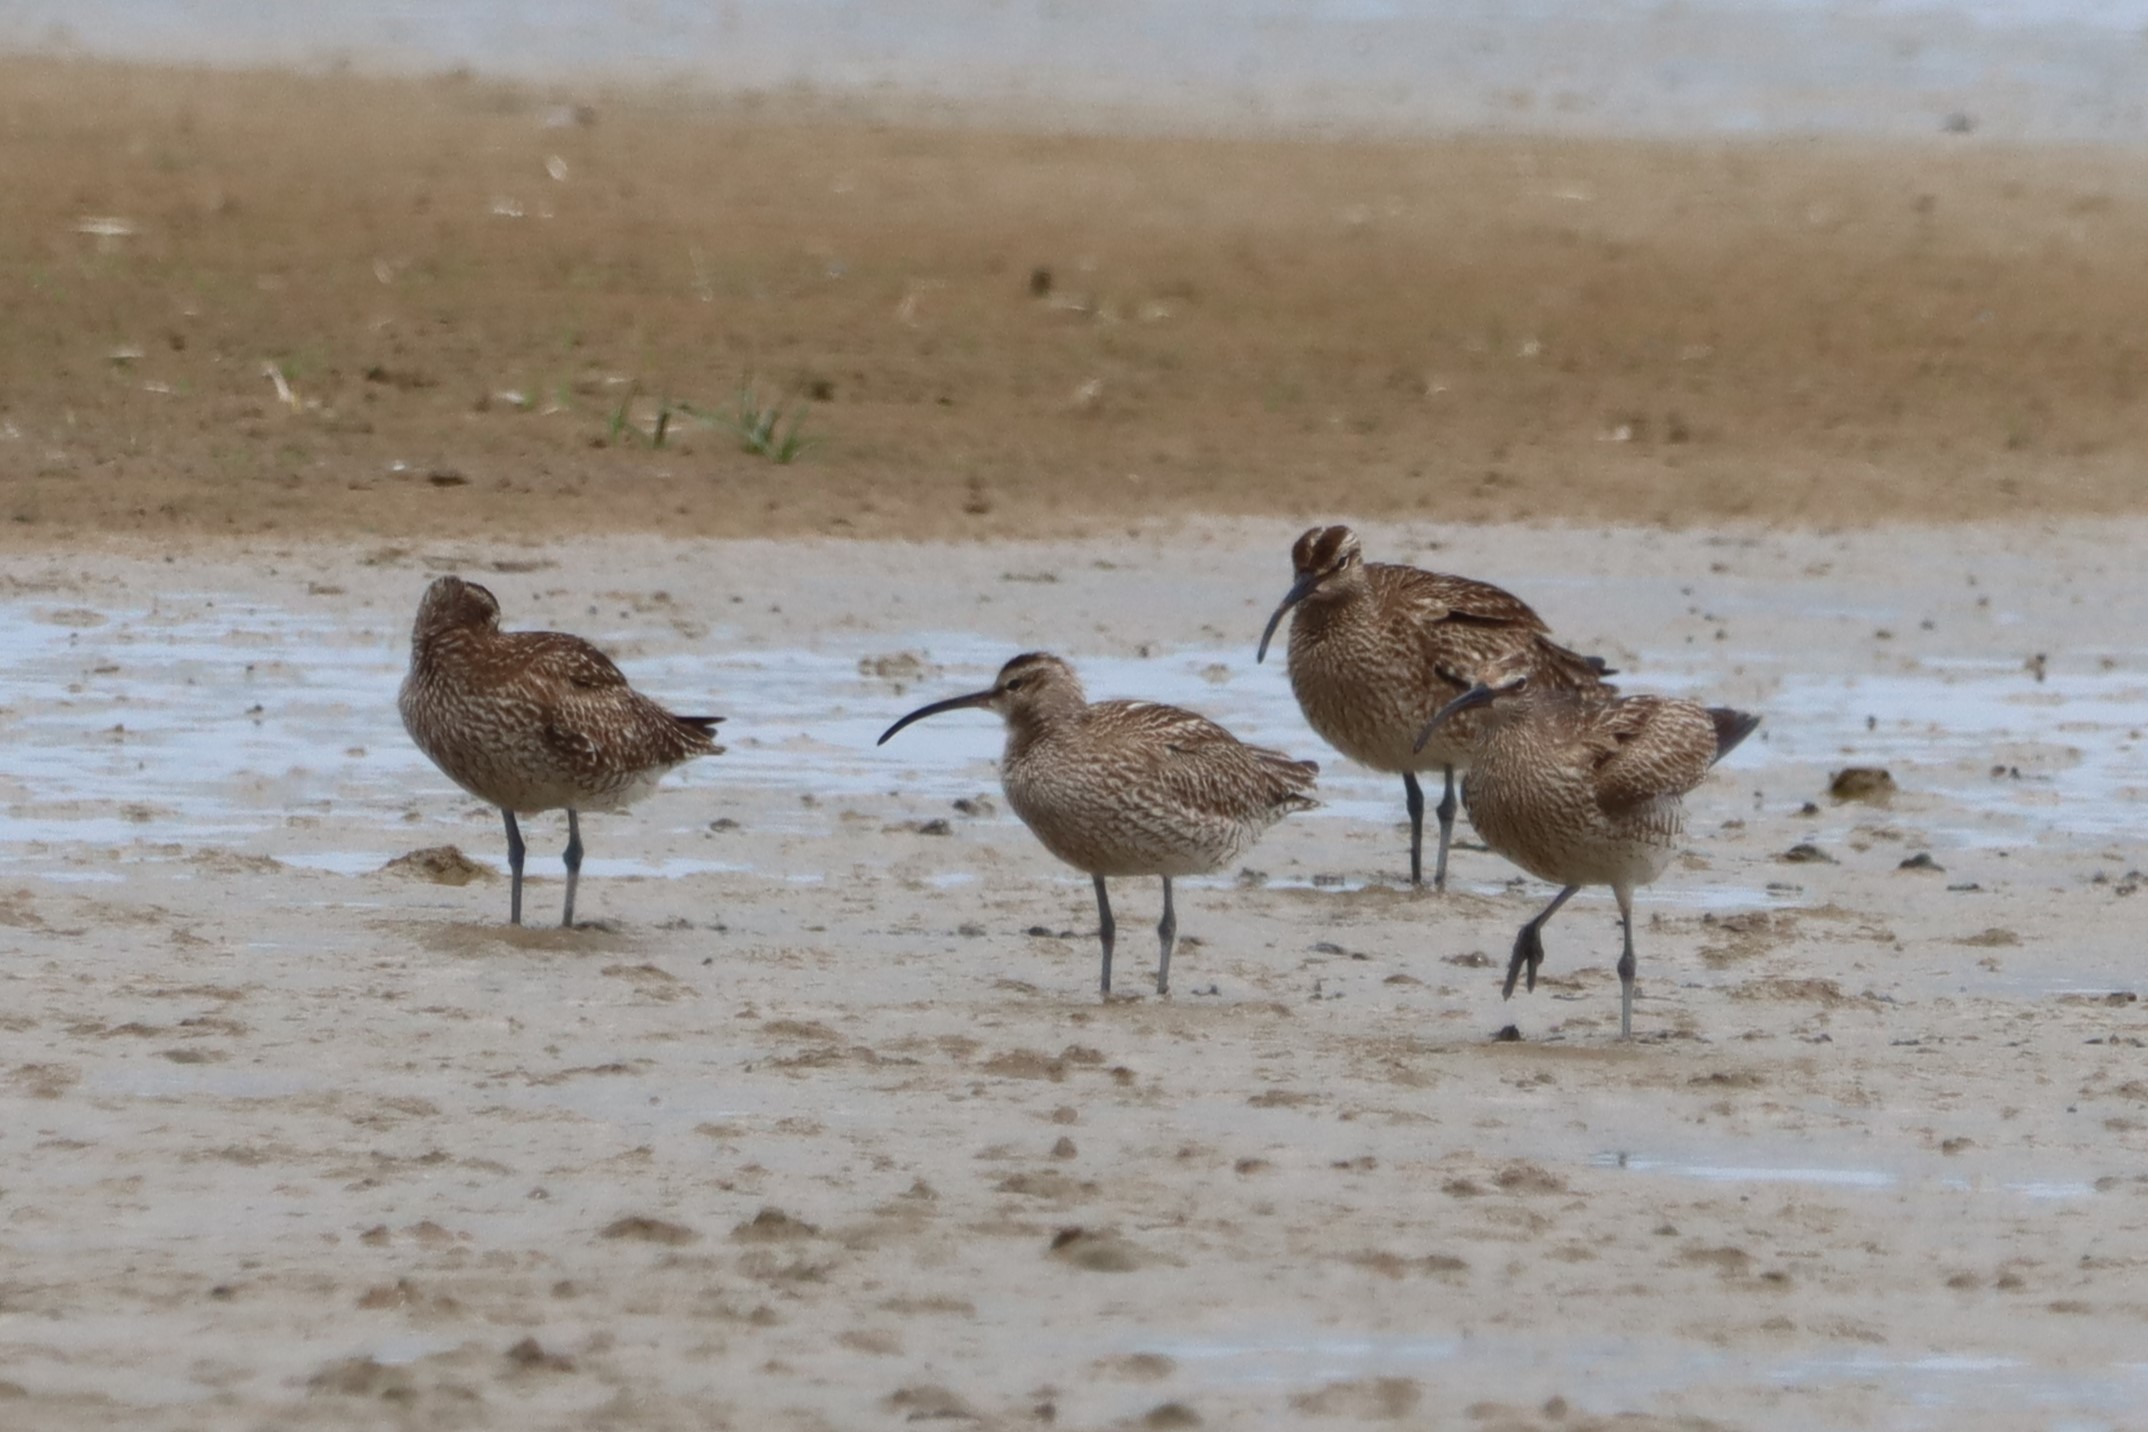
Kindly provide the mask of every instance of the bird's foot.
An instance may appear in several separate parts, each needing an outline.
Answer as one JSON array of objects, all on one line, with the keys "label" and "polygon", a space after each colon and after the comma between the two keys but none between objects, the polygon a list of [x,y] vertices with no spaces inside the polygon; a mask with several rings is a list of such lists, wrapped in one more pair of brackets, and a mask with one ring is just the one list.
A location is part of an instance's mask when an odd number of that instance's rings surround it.
[{"label": "bird's foot", "polygon": [[1544,956],[1540,930],[1535,921],[1523,926],[1516,937],[1503,988],[1503,998],[1511,998],[1518,978],[1526,971],[1526,989],[1533,994],[1538,970]]}]

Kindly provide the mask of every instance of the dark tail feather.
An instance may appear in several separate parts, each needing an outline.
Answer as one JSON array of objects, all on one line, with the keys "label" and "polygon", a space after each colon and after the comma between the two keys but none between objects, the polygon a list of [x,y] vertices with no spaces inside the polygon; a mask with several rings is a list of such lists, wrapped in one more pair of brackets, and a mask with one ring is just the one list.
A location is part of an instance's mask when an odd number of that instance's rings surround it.
[{"label": "dark tail feather", "polygon": [[1716,761],[1720,759],[1736,747],[1757,728],[1761,720],[1760,716],[1727,708],[1707,708],[1716,732]]},{"label": "dark tail feather", "polygon": [[702,754],[721,754],[724,748],[713,742],[714,727],[726,718],[715,716],[674,716],[673,719],[677,727]]},{"label": "dark tail feather", "polygon": [[1292,759],[1280,752],[1256,748],[1263,759],[1263,765],[1275,782],[1270,792],[1270,805],[1289,811],[1315,808],[1321,803],[1309,793],[1315,786],[1319,770],[1318,763]]},{"label": "dark tail feather", "polygon": [[1601,678],[1618,674],[1617,669],[1609,667],[1603,658],[1594,656],[1588,656],[1583,658],[1586,664]]}]

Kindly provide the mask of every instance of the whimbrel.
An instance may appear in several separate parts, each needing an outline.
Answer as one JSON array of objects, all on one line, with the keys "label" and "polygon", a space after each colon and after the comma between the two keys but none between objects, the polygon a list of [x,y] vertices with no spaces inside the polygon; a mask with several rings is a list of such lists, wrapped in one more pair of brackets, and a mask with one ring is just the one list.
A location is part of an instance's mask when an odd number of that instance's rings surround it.
[{"label": "whimbrel", "polygon": [[1584,885],[1609,885],[1618,901],[1624,948],[1617,966],[1622,988],[1620,1036],[1630,1038],[1635,970],[1631,896],[1667,868],[1683,828],[1683,795],[1699,784],[1710,767],[1748,736],[1761,721],[1757,715],[1680,699],[1641,695],[1626,697],[1551,688],[1513,662],[1495,668],[1444,707],[1423,728],[1429,738],[1460,714],[1474,710],[1483,713],[1463,791],[1473,825],[1492,849],[1560,890],[1517,934],[1503,989],[1509,999],[1523,971],[1532,992],[1543,955],[1541,928]]},{"label": "whimbrel", "polygon": [[562,808],[568,813],[563,926],[571,926],[582,850],[577,814],[583,810],[619,811],[648,794],[666,771],[695,757],[721,753],[711,734],[720,717],[679,717],[632,689],[618,667],[598,649],[577,636],[554,632],[501,632],[499,602],[486,587],[444,575],[427,587],[413,627],[411,666],[398,698],[404,724],[417,746],[458,786],[503,812],[512,874],[510,923],[520,925],[525,849],[515,816]]},{"label": "whimbrel", "polygon": [[1456,772],[1467,767],[1477,724],[1465,716],[1422,745],[1415,743],[1429,716],[1468,687],[1470,674],[1504,658],[1520,656],[1535,681],[1564,688],[1596,688],[1610,672],[1599,659],[1580,656],[1549,640],[1547,624],[1529,606],[1498,586],[1403,565],[1363,562],[1359,538],[1345,525],[1310,529],[1298,538],[1291,551],[1296,579],[1269,621],[1256,656],[1261,661],[1283,616],[1295,608],[1288,644],[1288,672],[1295,697],[1312,728],[1342,754],[1372,769],[1402,774],[1411,826],[1410,880],[1421,886],[1424,798],[1417,773],[1439,768],[1446,784],[1436,811],[1438,835],[1433,886],[1444,889],[1456,807]]},{"label": "whimbrel", "polygon": [[932,703],[901,717],[879,739],[882,744],[907,725],[934,714],[971,707],[992,709],[1006,720],[1007,740],[1001,764],[1002,785],[1014,810],[1053,855],[1092,876],[1099,911],[1103,994],[1110,993],[1115,927],[1106,887],[1107,877],[1160,876],[1164,885],[1157,990],[1165,994],[1176,931],[1172,878],[1212,872],[1233,861],[1284,815],[1317,805],[1309,794],[1319,767],[1276,751],[1244,744],[1217,724],[1172,705],[1126,700],[1089,702],[1071,666],[1053,654],[1027,653],[1008,660],[989,689]]}]

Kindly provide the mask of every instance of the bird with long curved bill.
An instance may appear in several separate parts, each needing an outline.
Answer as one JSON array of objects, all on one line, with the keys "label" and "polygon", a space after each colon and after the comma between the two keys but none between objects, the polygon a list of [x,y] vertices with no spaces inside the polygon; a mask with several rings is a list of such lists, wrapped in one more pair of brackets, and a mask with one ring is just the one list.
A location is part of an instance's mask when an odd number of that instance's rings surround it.
[{"label": "bird with long curved bill", "polygon": [[1698,786],[1710,768],[1758,728],[1758,715],[1687,700],[1645,695],[1619,697],[1547,687],[1515,663],[1493,667],[1427,721],[1417,739],[1422,746],[1464,713],[1478,713],[1479,727],[1463,793],[1470,819],[1489,847],[1529,872],[1562,888],[1516,936],[1502,992],[1509,999],[1522,976],[1532,992],[1544,953],[1541,928],[1578,890],[1589,885],[1610,885],[1619,906],[1622,928],[1620,1037],[1630,1039],[1636,969],[1632,914],[1633,891],[1653,882],[1668,867],[1683,829],[1683,796]]},{"label": "bird with long curved bill", "polygon": [[1546,624],[1530,606],[1496,585],[1402,565],[1364,562],[1359,537],[1348,527],[1337,525],[1306,530],[1292,547],[1294,581],[1262,633],[1256,659],[1262,662],[1280,623],[1291,614],[1287,668],[1293,692],[1312,729],[1342,754],[1374,770],[1402,774],[1410,823],[1410,881],[1422,886],[1425,801],[1418,774],[1437,770],[1444,776],[1432,885],[1444,890],[1456,809],[1456,777],[1470,762],[1477,726],[1469,715],[1449,722],[1430,742],[1412,743],[1430,715],[1469,686],[1465,673],[1505,659],[1521,660],[1539,683],[1577,689],[1596,689],[1611,672],[1600,659],[1581,656],[1550,640]]},{"label": "bird with long curved bill", "polygon": [[1156,990],[1166,994],[1176,933],[1172,878],[1209,873],[1229,865],[1282,816],[1318,805],[1310,794],[1319,768],[1276,751],[1245,744],[1212,721],[1177,707],[1139,700],[1088,701],[1072,666],[1055,655],[1028,652],[1005,663],[990,688],[928,704],[898,719],[878,738],[881,745],[913,722],[951,711],[982,707],[1002,716],[1007,730],[1001,765],[1002,786],[1014,811],[1053,855],[1092,877],[1098,907],[1102,993],[1110,995],[1115,926],[1106,884],[1108,877],[1159,876],[1164,887]]}]

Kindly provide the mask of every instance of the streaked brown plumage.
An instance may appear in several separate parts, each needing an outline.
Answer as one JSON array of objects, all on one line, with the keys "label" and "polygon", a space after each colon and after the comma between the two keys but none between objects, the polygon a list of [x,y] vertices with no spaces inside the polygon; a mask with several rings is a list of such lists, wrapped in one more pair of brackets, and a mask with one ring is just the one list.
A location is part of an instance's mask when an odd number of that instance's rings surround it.
[{"label": "streaked brown plumage", "polygon": [[569,821],[563,925],[571,925],[582,851],[578,825],[579,810],[621,810],[650,792],[667,770],[695,757],[721,753],[710,733],[721,717],[680,717],[635,691],[611,659],[580,637],[554,632],[501,632],[499,604],[489,589],[445,575],[432,582],[421,600],[413,630],[411,666],[398,698],[404,725],[417,745],[456,785],[503,810],[512,876],[511,923],[520,924],[524,848],[515,815],[564,808]]},{"label": "streaked brown plumage", "polygon": [[1630,1038],[1635,967],[1632,926],[1632,893],[1655,880],[1669,864],[1683,829],[1683,795],[1699,784],[1711,766],[1757,728],[1759,716],[1681,699],[1642,695],[1625,697],[1544,686],[1515,661],[1487,670],[1483,680],[1444,707],[1424,729],[1431,736],[1463,712],[1479,712],[1479,731],[1463,790],[1471,821],[1490,847],[1532,874],[1563,887],[1517,935],[1503,991],[1508,998],[1524,970],[1532,992],[1542,955],[1541,926],[1584,885],[1610,885],[1619,905],[1623,927],[1621,1036]]},{"label": "streaked brown plumage", "polygon": [[929,704],[899,719],[879,738],[882,744],[909,723],[949,710],[983,706],[1002,715],[1008,731],[1000,772],[1010,805],[1050,852],[1092,876],[1099,909],[1103,992],[1109,995],[1115,927],[1106,889],[1106,877],[1160,876],[1164,892],[1157,991],[1165,994],[1176,929],[1172,877],[1212,872],[1234,861],[1283,815],[1317,805],[1310,795],[1318,767],[1269,749],[1246,745],[1208,719],[1177,707],[1142,701],[1088,701],[1072,668],[1057,656],[1030,652],[1007,661],[990,689]]},{"label": "streaked brown plumage", "polygon": [[1466,768],[1477,733],[1476,719],[1464,713],[1420,748],[1414,743],[1430,716],[1468,687],[1472,674],[1497,662],[1519,659],[1539,684],[1572,689],[1595,689],[1610,672],[1600,660],[1579,655],[1549,640],[1547,625],[1527,604],[1497,586],[1402,565],[1364,563],[1358,537],[1346,526],[1308,529],[1292,547],[1295,582],[1267,624],[1256,659],[1263,659],[1281,617],[1294,608],[1288,646],[1288,669],[1294,695],[1312,728],[1344,755],[1375,770],[1402,773],[1411,825],[1411,882],[1421,885],[1424,797],[1416,773],[1437,769],[1445,774],[1433,884],[1443,890],[1455,812],[1455,773]]}]

